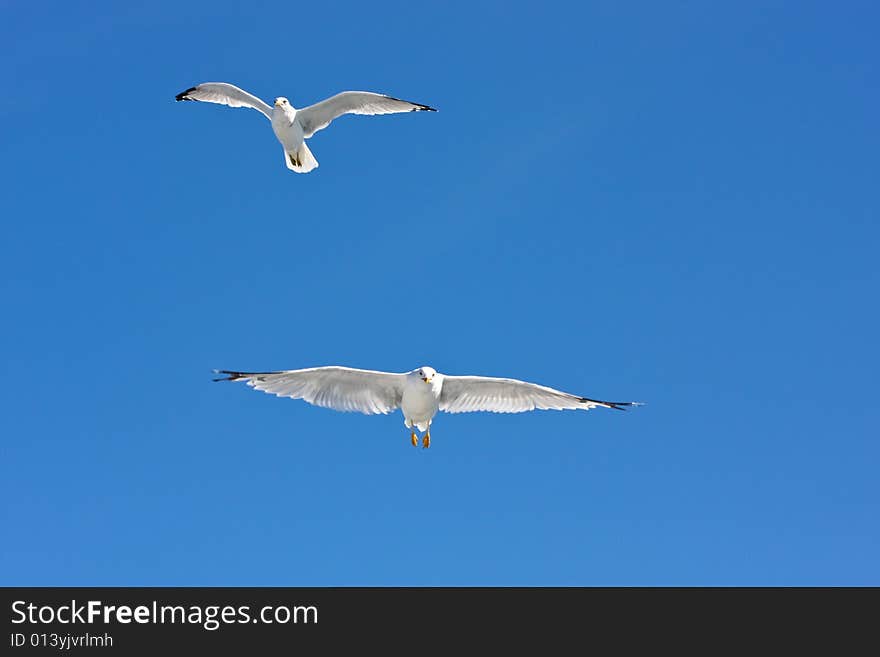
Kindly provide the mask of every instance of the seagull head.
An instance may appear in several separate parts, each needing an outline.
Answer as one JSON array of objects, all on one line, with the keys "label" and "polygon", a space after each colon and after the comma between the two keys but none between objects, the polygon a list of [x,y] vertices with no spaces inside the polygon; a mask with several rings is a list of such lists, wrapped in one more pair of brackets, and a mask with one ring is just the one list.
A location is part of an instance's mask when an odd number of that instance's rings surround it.
[{"label": "seagull head", "polygon": [[433,378],[436,374],[436,370],[428,366],[424,366],[413,372],[425,383],[431,383]]},{"label": "seagull head", "polygon": [[277,97],[274,102],[275,107],[281,107],[288,106],[290,105],[289,100],[285,97]]}]

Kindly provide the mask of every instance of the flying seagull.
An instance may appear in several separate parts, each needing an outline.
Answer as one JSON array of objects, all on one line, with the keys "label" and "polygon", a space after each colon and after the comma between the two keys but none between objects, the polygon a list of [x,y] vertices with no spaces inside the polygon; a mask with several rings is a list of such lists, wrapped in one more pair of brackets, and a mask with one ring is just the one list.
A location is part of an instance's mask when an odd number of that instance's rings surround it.
[{"label": "flying seagull", "polygon": [[273,108],[255,96],[231,84],[210,82],[200,84],[177,94],[176,101],[203,101],[235,107],[249,107],[257,110],[270,120],[275,134],[284,147],[284,158],[288,169],[300,173],[307,173],[318,167],[318,163],[304,141],[329,125],[333,120],[345,114],[377,115],[418,111],[437,111],[431,107],[381,94],[361,91],[345,91],[313,105],[300,109],[294,108],[286,97],[276,97]]},{"label": "flying seagull", "polygon": [[588,409],[598,406],[620,410],[641,404],[637,402],[612,402],[589,399],[536,384],[513,379],[476,376],[452,376],[439,373],[431,367],[424,366],[406,373],[392,373],[332,366],[305,369],[255,373],[224,370],[214,371],[225,376],[214,381],[244,381],[253,388],[282,397],[302,399],[311,404],[336,410],[369,414],[386,414],[400,408],[404,416],[405,426],[411,430],[411,444],[418,446],[417,430],[423,433],[422,444],[425,449],[430,446],[430,429],[433,418],[438,411],[453,413],[484,411],[500,413],[515,413],[539,409],[543,410]]}]

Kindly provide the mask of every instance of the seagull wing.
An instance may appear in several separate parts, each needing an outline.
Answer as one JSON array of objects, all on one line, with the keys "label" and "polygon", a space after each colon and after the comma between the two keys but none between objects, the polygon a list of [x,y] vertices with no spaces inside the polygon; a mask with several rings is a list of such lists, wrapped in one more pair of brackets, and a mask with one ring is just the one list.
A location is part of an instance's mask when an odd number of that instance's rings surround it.
[{"label": "seagull wing", "polygon": [[376,115],[408,112],[415,111],[437,111],[433,107],[407,101],[376,93],[360,91],[345,91],[318,103],[298,110],[296,116],[302,127],[305,138],[309,138],[316,132],[324,128],[337,118],[345,114]]},{"label": "seagull wing", "polygon": [[400,407],[406,375],[402,374],[356,369],[336,366],[272,372],[250,373],[222,370],[216,372],[227,376],[215,380],[232,381],[245,380],[250,387],[278,396],[304,400],[308,403],[341,411],[369,414],[386,414]]},{"label": "seagull wing", "polygon": [[210,82],[203,83],[179,93],[176,97],[176,101],[197,101],[208,102],[225,105],[231,107],[249,107],[257,110],[271,120],[272,116],[272,110],[269,105],[255,96],[231,84]]},{"label": "seagull wing", "polygon": [[444,376],[439,403],[440,410],[451,413],[482,411],[501,413],[516,413],[538,409],[543,410],[588,409],[598,406],[623,410],[628,406],[639,405],[635,402],[614,402],[600,401],[574,395],[547,387],[514,379],[473,376]]}]

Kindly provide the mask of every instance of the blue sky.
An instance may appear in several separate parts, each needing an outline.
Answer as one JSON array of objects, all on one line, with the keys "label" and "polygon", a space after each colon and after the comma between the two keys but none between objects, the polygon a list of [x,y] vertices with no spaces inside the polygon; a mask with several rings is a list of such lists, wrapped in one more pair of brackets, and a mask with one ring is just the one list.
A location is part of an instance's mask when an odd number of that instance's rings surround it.
[{"label": "blue sky", "polygon": [[[3,212],[2,268],[3,342],[0,580],[9,585],[880,585],[878,510],[878,176],[880,96],[876,82],[878,8],[872,3],[529,3],[336,3],[331,13],[289,3],[157,2],[142,6],[114,3],[5,3],[0,21]],[[211,380],[211,369],[288,369],[331,364],[402,371],[426,364],[446,373],[514,376],[597,398],[645,401],[635,412],[439,415],[430,450],[412,449],[401,416],[342,414]],[[185,87],[213,80],[231,81],[268,100],[283,94],[302,107],[343,89],[374,90],[436,106],[439,113],[343,118],[309,142],[322,167],[307,176],[289,173],[268,123],[255,112],[172,100]]]}]

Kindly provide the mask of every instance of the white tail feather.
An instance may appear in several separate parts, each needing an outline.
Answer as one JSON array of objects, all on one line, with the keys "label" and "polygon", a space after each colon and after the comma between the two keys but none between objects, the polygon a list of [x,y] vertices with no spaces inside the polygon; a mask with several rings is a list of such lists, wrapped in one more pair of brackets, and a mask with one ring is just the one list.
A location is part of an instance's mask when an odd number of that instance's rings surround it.
[{"label": "white tail feather", "polygon": [[304,141],[295,151],[285,151],[285,161],[287,168],[299,173],[307,173],[320,166]]}]

